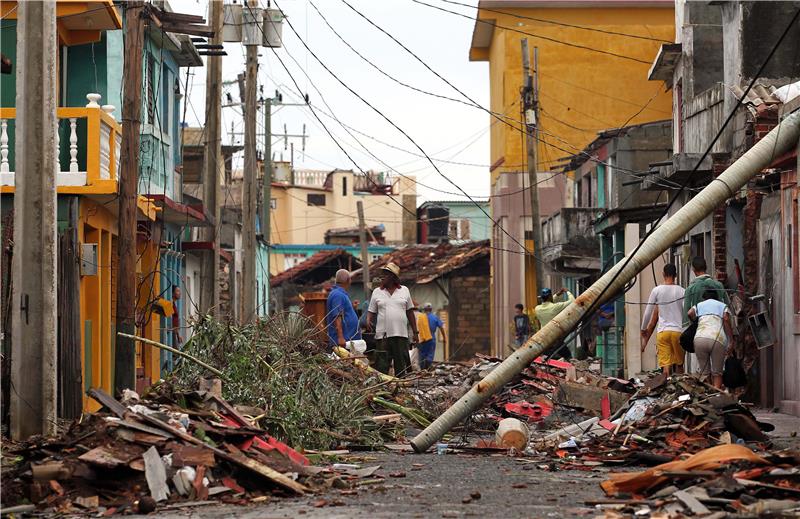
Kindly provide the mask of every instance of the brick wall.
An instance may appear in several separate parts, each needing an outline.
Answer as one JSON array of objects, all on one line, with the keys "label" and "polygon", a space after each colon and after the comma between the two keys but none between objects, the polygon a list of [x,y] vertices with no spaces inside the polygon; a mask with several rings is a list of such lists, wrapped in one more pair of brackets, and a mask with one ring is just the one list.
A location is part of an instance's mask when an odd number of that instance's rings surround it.
[{"label": "brick wall", "polygon": [[[727,278],[727,240],[726,217],[727,208],[726,204],[722,204],[713,211],[712,224],[714,277],[724,283]],[[729,157],[725,154],[716,154],[713,156],[712,175],[715,179],[728,167],[730,162]]]},{"label": "brick wall", "polygon": [[490,337],[490,307],[489,280],[487,275],[452,276],[449,278],[448,333],[450,360],[469,360],[477,353],[491,354]]},{"label": "brick wall", "polygon": [[778,113],[778,105],[762,105],[758,110],[753,124],[754,142],[757,142],[769,133],[779,122]]}]

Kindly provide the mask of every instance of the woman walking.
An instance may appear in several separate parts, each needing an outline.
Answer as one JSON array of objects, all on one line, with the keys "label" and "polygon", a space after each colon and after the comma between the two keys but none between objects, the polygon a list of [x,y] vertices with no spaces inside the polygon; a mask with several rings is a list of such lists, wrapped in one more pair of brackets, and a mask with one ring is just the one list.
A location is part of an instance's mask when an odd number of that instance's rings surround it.
[{"label": "woman walking", "polygon": [[722,390],[722,379],[723,365],[726,357],[731,354],[733,334],[730,319],[730,311],[727,305],[721,301],[717,290],[709,289],[704,292],[702,301],[688,310],[687,314],[690,319],[698,321],[697,331],[694,339],[695,352],[698,362],[698,372],[701,376],[711,374],[713,386]]}]

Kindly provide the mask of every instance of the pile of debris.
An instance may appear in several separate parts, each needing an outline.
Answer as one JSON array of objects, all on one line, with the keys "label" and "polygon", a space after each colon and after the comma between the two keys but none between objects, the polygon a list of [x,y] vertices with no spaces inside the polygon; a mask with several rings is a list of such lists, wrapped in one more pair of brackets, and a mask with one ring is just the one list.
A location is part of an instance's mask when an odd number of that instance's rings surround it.
[{"label": "pile of debris", "polygon": [[740,442],[754,442],[766,446],[770,439],[763,433],[773,429],[770,424],[758,422],[748,409],[731,396],[690,375],[679,375],[670,377],[660,374],[644,383],[611,418],[594,417],[544,436],[540,441],[540,448],[554,448],[555,453],[562,458],[595,462],[600,461],[606,464],[629,464],[633,462],[650,464],[670,461],[680,454],[695,453],[716,445]]},{"label": "pile of debris", "polygon": [[708,448],[690,456],[682,457],[640,472],[614,473],[600,485],[606,493],[616,499],[595,503],[615,509],[605,516],[621,517],[620,513],[628,515],[645,516],[657,513],[663,517],[681,517],[687,514],[712,518],[728,517],[729,512],[755,518],[771,515],[797,516],[800,511],[800,452],[755,453],[745,445],[729,444]]},{"label": "pile of debris", "polygon": [[69,514],[83,510],[98,510],[111,513],[129,510],[147,513],[164,501],[184,500],[203,501],[214,495],[227,503],[268,499],[273,492],[281,494],[303,494],[318,484],[306,469],[310,462],[306,457],[256,427],[225,400],[211,393],[199,392],[185,396],[192,403],[190,408],[142,400],[134,393],[127,390],[124,404],[101,390],[91,390],[89,394],[109,411],[87,415],[71,424],[63,434],[51,439],[36,437],[5,453],[2,495],[4,506],[26,501],[43,508]]},{"label": "pile of debris", "polygon": [[[277,497],[321,492],[332,488],[345,489],[355,486],[360,478],[381,478],[374,467],[358,470],[347,464],[329,464],[342,451],[297,451],[255,425],[254,420],[212,391],[195,391],[179,395],[182,406],[161,396],[153,400],[143,400],[129,390],[120,402],[101,390],[90,390],[91,397],[103,405],[103,411],[85,415],[57,437],[48,439],[38,437],[4,450],[2,495],[3,511],[27,512],[36,509],[62,513],[100,512],[106,514],[130,512],[144,513],[220,502],[234,504],[265,502]],[[375,420],[375,428],[394,427],[391,421]],[[324,462],[321,466],[312,466],[312,462]]]}]

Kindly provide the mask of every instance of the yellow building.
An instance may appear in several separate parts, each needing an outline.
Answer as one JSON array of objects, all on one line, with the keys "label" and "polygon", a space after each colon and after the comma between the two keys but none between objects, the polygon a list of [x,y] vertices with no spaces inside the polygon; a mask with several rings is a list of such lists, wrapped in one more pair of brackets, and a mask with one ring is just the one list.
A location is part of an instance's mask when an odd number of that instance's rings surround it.
[{"label": "yellow building", "polygon": [[551,172],[564,158],[580,152],[601,130],[669,118],[671,114],[671,96],[660,86],[648,81],[648,69],[661,44],[675,40],[673,0],[622,1],[612,0],[480,0],[469,55],[471,61],[489,61],[490,110],[507,117],[502,121],[491,118],[491,151],[492,215],[502,228],[496,227],[493,234],[492,291],[493,351],[500,355],[506,354],[513,338],[509,325],[515,304],[520,302],[530,308],[536,304],[534,259],[526,256],[517,242],[522,243],[530,250],[536,249],[529,237],[531,226],[528,184],[521,120],[520,91],[523,84],[521,40],[526,37],[532,55],[535,46],[538,58],[539,134],[537,169],[541,216],[545,216],[564,206],[573,184],[564,175]]},{"label": "yellow building", "polygon": [[[271,194],[271,245],[318,245],[326,243],[326,232],[333,229],[352,228],[358,226],[357,201],[363,202],[366,226],[384,225],[383,239],[387,245],[416,242],[416,192],[414,182],[406,178],[391,176],[387,174],[369,172],[369,181],[364,175],[348,170],[323,171],[309,170],[298,170],[281,174],[282,163],[276,163],[276,179],[288,180],[273,183]],[[270,274],[274,275],[301,261],[314,252],[313,248],[295,253],[297,257],[292,257],[279,249],[270,254]]]},{"label": "yellow building", "polygon": [[[59,258],[58,295],[60,369],[73,368],[67,375],[74,383],[59,388],[60,396],[79,407],[81,397],[84,410],[95,411],[99,405],[83,393],[93,387],[113,393],[115,337],[120,156],[122,136],[122,80],[124,60],[121,9],[111,0],[59,0],[56,4],[57,29],[59,41],[56,83],[59,169],[56,173]],[[136,255],[137,334],[164,343],[164,319],[154,311],[167,291],[170,274],[164,267],[165,256],[175,256],[174,240],[169,234],[170,217],[175,219],[176,210],[185,210],[178,215],[180,224],[188,226],[195,221],[187,215],[184,206],[164,202],[165,195],[156,189],[142,189],[150,184],[155,146],[142,146],[140,157],[137,248],[128,253]],[[16,188],[16,131],[17,1],[0,1],[0,47],[14,72],[0,75],[0,216],[4,225],[13,222],[14,195]],[[155,132],[168,136],[173,150],[179,144],[177,110],[179,95],[163,71],[164,89],[145,84],[143,98],[161,93],[153,102],[173,109],[168,132],[153,131],[153,121],[146,122],[142,131],[143,143]],[[137,343],[136,362],[138,390],[161,377],[162,367],[160,349]],[[181,52],[181,44],[165,53],[154,50],[149,37],[144,50],[155,58]],[[0,294],[7,296],[10,286],[0,285]],[[176,95],[172,100],[164,94],[165,90]],[[173,177],[164,174],[171,186]],[[158,61],[156,70],[165,70]]]}]

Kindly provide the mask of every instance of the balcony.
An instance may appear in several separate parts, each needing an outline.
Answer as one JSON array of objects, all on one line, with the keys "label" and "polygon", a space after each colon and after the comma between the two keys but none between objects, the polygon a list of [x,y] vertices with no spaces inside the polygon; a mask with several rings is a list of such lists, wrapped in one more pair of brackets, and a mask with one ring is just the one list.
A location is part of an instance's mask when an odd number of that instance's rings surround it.
[{"label": "balcony", "polygon": [[678,190],[681,185],[694,186],[701,186],[707,184],[711,177],[713,160],[710,154],[703,157],[703,153],[677,153],[669,160],[650,164],[650,172],[642,181],[642,191],[662,191],[666,189]]},{"label": "balcony", "polygon": [[593,231],[593,222],[604,210],[596,208],[563,208],[542,222],[542,235],[544,243],[541,249],[541,257],[555,272],[579,276],[600,272],[600,251],[599,240]]},{"label": "balcony", "polygon": [[[121,127],[114,117],[99,107],[62,107],[57,109],[59,147],[58,152],[60,167],[57,173],[57,192],[61,194],[107,195],[117,193],[121,136]],[[0,108],[0,193],[13,193],[15,189],[15,140],[16,108]]]}]

